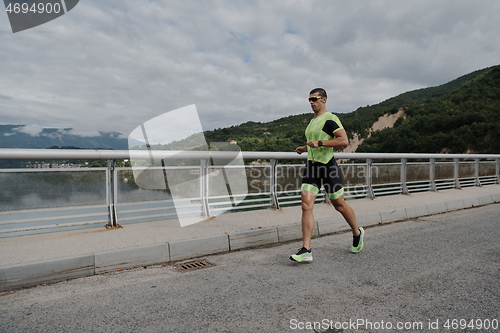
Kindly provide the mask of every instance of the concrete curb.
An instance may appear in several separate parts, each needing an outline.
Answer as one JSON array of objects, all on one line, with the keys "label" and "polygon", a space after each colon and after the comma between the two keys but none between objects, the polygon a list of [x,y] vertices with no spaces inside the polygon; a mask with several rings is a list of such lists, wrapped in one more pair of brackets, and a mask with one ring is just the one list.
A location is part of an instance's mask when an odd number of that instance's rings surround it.
[{"label": "concrete curb", "polygon": [[[317,222],[319,234],[321,236],[327,235],[332,233],[341,231],[349,229],[342,217],[335,217],[333,218],[318,220]],[[299,239],[301,239],[302,235],[301,236]]]},{"label": "concrete curb", "polygon": [[15,265],[0,267],[0,291],[13,289],[41,284],[94,275],[94,255],[90,254],[43,261],[32,263]]},{"label": "concrete curb", "polygon": [[278,230],[275,226],[270,228],[267,228],[252,230],[238,232],[229,234],[230,251],[235,250],[251,247],[266,245],[271,244],[278,243]]},{"label": "concrete curb", "polygon": [[194,239],[169,242],[170,254],[169,261],[177,261],[218,253],[230,251],[229,239],[229,235],[224,234],[220,235]]},{"label": "concrete curb", "polygon": [[93,253],[95,274],[105,273],[123,269],[131,268],[139,266],[149,265],[161,262],[165,262],[169,261],[169,243],[164,243],[160,244],[148,245],[113,250]]},{"label": "concrete curb", "polygon": [[440,214],[446,212],[447,210],[446,202],[441,202],[439,203],[428,204],[427,206],[428,212],[429,215]]},{"label": "concrete curb", "polygon": [[[77,256],[0,267],[0,291],[8,290],[55,282],[141,266],[173,262],[219,253],[298,240],[302,238],[301,223],[295,223],[288,225],[244,231],[201,238],[175,241],[164,243],[99,252]],[[366,213],[357,215],[358,224],[363,227],[383,224],[468,208],[486,205],[500,202],[500,194],[461,199],[444,202]],[[342,217],[316,220],[313,237],[318,237],[350,229]]]},{"label": "concrete curb", "polygon": [[380,213],[381,220],[381,224],[388,223],[401,220],[404,220],[408,218],[406,208],[397,208],[397,209],[382,211]]},{"label": "concrete curb", "polygon": [[[278,233],[278,241],[279,243],[302,239],[302,227],[301,223],[296,223],[277,227]],[[316,221],[313,231],[313,238],[320,236],[318,224],[318,221]]]},{"label": "concrete curb", "polygon": [[407,219],[409,219],[421,217],[429,215],[428,209],[427,205],[421,205],[419,206],[414,206],[405,208]]}]

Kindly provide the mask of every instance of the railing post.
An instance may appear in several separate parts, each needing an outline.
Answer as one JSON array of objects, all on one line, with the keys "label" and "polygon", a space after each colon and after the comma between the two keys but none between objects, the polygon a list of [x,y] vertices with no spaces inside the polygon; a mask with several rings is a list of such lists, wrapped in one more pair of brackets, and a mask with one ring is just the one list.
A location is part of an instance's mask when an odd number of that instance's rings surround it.
[{"label": "railing post", "polygon": [[500,158],[495,159],[496,161],[496,172],[497,184],[500,184]]},{"label": "railing post", "polygon": [[280,209],[279,202],[277,194],[277,159],[270,159],[270,194],[271,208],[276,209]]},{"label": "railing post", "polygon": [[460,159],[458,158],[454,158],[454,178],[455,188],[457,189],[461,189],[461,187],[459,179],[459,163]]},{"label": "railing post", "polygon": [[374,199],[375,197],[373,188],[372,183],[372,167],[373,159],[366,159],[366,164],[367,170],[366,175],[367,195],[366,197],[370,199]]},{"label": "railing post", "polygon": [[407,195],[409,194],[407,183],[407,159],[402,157],[401,162],[400,180],[401,182],[401,193]]},{"label": "railing post", "polygon": [[475,160],[475,186],[482,186],[480,181],[479,174],[479,160],[477,157]]},{"label": "railing post", "polygon": [[430,162],[429,176],[430,180],[430,191],[437,191],[437,189],[435,179],[435,165],[436,159],[431,157]]},{"label": "railing post", "polygon": [[201,213],[203,217],[209,217],[210,215],[209,202],[208,197],[209,199],[209,180],[208,173],[209,159],[200,159],[200,187],[201,209]]},{"label": "railing post", "polygon": [[117,178],[116,161],[114,160],[107,160],[106,181],[106,197],[108,209],[108,213],[109,221],[107,227],[118,227],[116,206],[117,202],[117,184],[116,180]]}]

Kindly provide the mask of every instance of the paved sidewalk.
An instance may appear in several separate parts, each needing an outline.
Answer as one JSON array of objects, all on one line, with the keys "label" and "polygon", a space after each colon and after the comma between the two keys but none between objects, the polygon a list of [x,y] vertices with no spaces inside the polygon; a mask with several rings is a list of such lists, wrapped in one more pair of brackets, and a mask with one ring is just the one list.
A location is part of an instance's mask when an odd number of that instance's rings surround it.
[{"label": "paved sidewalk", "polygon": [[[222,214],[209,220],[186,227],[180,227],[177,220],[124,225],[121,229],[110,230],[99,228],[12,237],[0,239],[0,290],[15,287],[101,273],[130,267],[182,260],[210,254],[301,239],[300,221],[301,217],[301,206],[294,206],[277,211],[268,209],[248,212]],[[401,195],[381,197],[374,200],[367,199],[347,200],[355,211],[361,226],[368,226],[408,219],[493,203],[500,202],[500,185],[488,185],[488,186]],[[348,230],[348,226],[331,205],[322,203],[315,206],[315,218],[316,222],[315,237]]]}]

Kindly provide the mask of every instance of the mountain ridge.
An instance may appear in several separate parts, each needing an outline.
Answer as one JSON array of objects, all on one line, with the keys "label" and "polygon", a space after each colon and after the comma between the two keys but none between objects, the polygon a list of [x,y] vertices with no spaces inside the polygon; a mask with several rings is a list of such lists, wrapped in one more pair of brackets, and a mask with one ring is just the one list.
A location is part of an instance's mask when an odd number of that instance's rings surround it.
[{"label": "mountain ridge", "polygon": [[41,132],[36,135],[32,135],[23,131],[25,125],[0,125],[0,148],[33,148],[37,149],[58,148],[70,147],[84,149],[128,149],[128,143],[126,139],[118,138],[122,134],[117,132],[105,133],[100,132],[100,136],[84,136],[76,135],[71,133],[71,128],[57,129],[59,128],[44,128]]},{"label": "mountain ridge", "polygon": [[[500,153],[500,64],[472,72],[442,85],[409,91],[371,106],[361,107],[352,112],[338,115],[351,141],[356,137],[364,140],[355,151],[377,153],[390,152],[413,153],[437,153],[441,152],[464,153],[470,152],[485,153]],[[304,145],[305,141],[304,130],[312,117],[311,113],[289,116],[265,123],[249,122],[236,126],[204,132],[208,142],[214,142],[235,140],[243,151],[293,151],[298,146]],[[401,117],[390,127],[369,132],[374,123],[382,116],[395,114],[403,109],[407,117]],[[460,130],[464,130],[466,135],[461,135]]]}]

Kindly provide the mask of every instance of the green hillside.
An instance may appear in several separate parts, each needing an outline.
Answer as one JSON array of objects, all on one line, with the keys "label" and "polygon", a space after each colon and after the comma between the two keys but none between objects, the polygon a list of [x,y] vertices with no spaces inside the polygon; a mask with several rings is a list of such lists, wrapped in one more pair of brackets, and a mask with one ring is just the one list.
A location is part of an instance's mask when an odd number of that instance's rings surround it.
[{"label": "green hillside", "polygon": [[[424,89],[420,98],[398,100],[397,104],[393,103],[396,108],[404,107],[408,116],[407,120],[399,119],[393,128],[377,131],[358,148],[357,152],[399,152],[432,153],[442,152],[457,153],[500,153],[500,65],[472,73],[442,86]],[[420,93],[421,90],[409,93]],[[433,96],[435,88],[438,92]]]},{"label": "green hillside", "polygon": [[[496,153],[500,152],[500,65],[473,72],[443,85],[407,92],[372,106],[361,107],[351,113],[338,114],[350,137],[356,132],[363,138],[367,137],[369,128],[381,115],[397,112],[400,108],[404,108],[408,116],[406,120],[400,118],[393,128],[377,131],[358,148],[356,152],[425,152],[432,153],[441,152],[464,153],[469,152]],[[204,132],[207,142],[224,142],[236,140],[242,151],[293,151],[296,147],[305,143],[304,131],[313,113],[291,116],[265,123],[249,122],[236,126]]]},{"label": "green hillside", "polygon": [[232,140],[236,140],[242,151],[294,151],[298,145],[304,145],[306,141],[304,131],[311,118],[311,114],[303,114],[283,118],[273,121],[265,123],[255,122],[247,122],[240,125],[205,132],[206,142],[223,142]]},{"label": "green hillside", "polygon": [[367,129],[371,127],[374,122],[381,116],[388,113],[395,113],[401,108],[406,108],[415,105],[420,105],[444,98],[448,95],[495,67],[492,67],[472,72],[440,86],[430,87],[407,92],[391,98],[375,105],[359,108],[355,111],[347,114],[342,114],[342,120],[349,132],[354,133],[359,133],[363,139],[367,137]]}]

